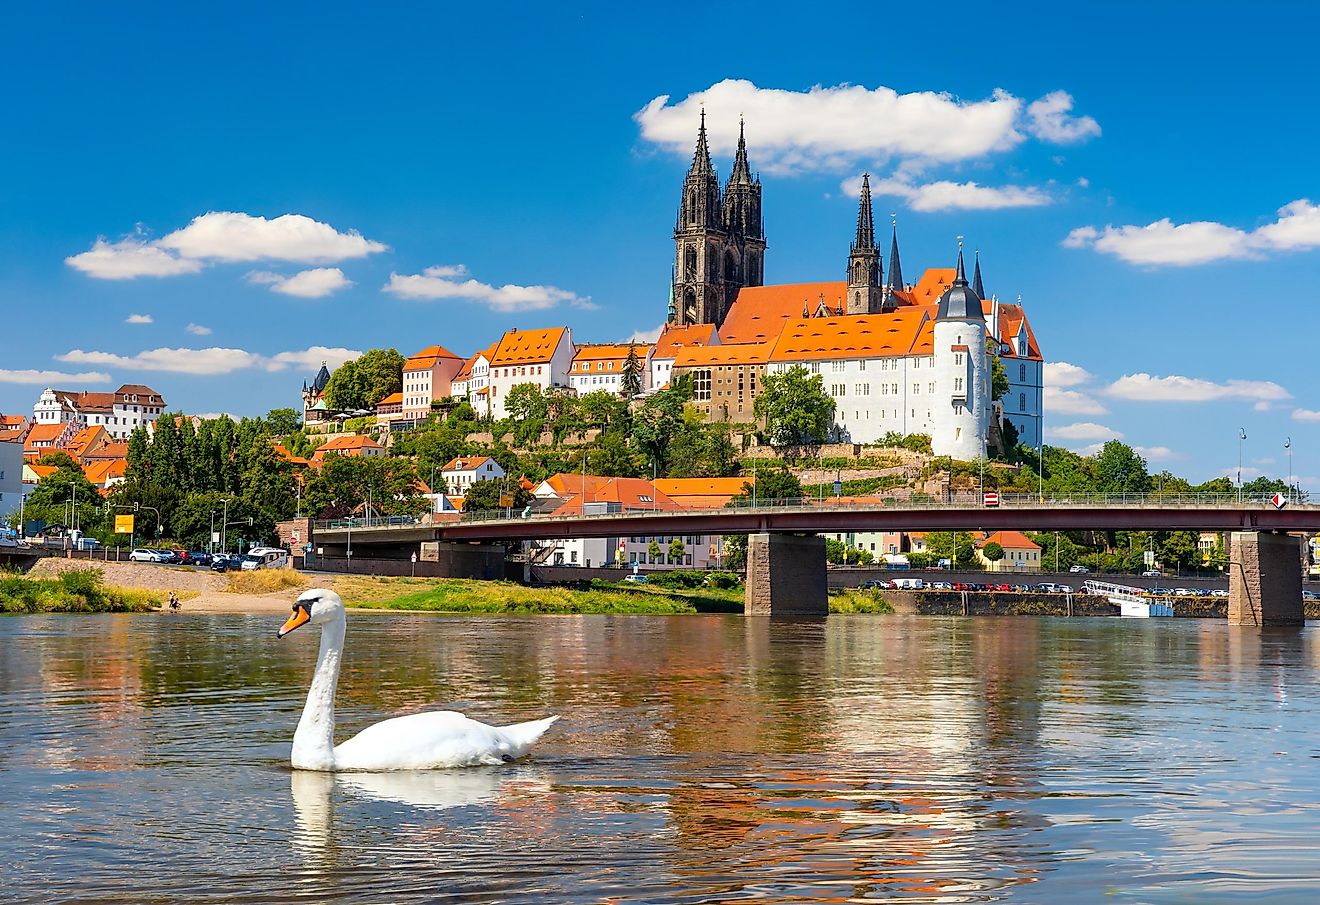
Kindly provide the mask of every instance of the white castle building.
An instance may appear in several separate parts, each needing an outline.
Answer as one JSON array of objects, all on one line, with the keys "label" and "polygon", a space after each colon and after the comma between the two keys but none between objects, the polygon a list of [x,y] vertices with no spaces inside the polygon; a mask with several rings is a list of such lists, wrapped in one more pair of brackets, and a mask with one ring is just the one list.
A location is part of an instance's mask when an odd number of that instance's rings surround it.
[{"label": "white castle building", "polygon": [[41,394],[33,409],[35,424],[50,424],[73,423],[84,427],[101,426],[116,440],[127,439],[135,428],[153,423],[163,411],[165,403],[158,391],[143,385],[123,385],[112,393],[71,392],[47,388]]}]

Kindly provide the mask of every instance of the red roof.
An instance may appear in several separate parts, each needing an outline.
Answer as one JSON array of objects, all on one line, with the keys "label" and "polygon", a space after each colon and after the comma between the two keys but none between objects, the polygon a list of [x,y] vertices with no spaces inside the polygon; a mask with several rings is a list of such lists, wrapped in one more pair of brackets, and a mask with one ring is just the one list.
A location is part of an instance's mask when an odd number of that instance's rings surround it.
[{"label": "red roof", "polygon": [[654,358],[673,358],[679,348],[694,346],[708,346],[720,341],[714,324],[698,324],[683,326],[666,324],[656,342]]},{"label": "red roof", "polygon": [[428,370],[435,367],[441,359],[461,360],[461,358],[443,347],[438,345],[433,345],[424,349],[408,358],[405,362],[402,370],[406,372],[413,371]]},{"label": "red roof", "polygon": [[823,301],[830,310],[846,309],[847,281],[823,282],[742,288],[728,312],[718,334],[721,343],[737,343],[772,342],[777,339],[785,321],[802,318],[804,308],[813,313]]},{"label": "red roof", "polygon": [[992,542],[999,543],[1003,549],[1019,549],[1038,550],[1043,549],[1023,533],[1018,531],[1007,530],[995,532],[976,544],[979,549]]}]

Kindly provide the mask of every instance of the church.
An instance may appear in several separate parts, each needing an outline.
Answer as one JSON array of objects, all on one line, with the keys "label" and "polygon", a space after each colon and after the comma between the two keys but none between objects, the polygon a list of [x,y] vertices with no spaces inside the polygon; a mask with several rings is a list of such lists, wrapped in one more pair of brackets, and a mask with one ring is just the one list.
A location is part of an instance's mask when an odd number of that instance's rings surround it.
[{"label": "church", "polygon": [[[849,245],[843,280],[764,286],[765,240],[761,179],[751,169],[742,121],[731,175],[722,188],[710,154],[703,111],[691,166],[685,178],[674,231],[675,252],[666,334],[696,325],[715,325],[714,346],[681,352],[674,366],[676,373],[692,373],[698,393],[696,403],[714,417],[747,421],[760,377],[800,365],[823,376],[824,387],[836,402],[835,435],[842,440],[867,444],[891,433],[929,433],[935,454],[976,461],[1005,421],[1021,443],[1035,448],[1042,441],[1043,357],[1022,305],[1003,303],[985,291],[978,253],[971,279],[967,279],[960,240],[955,268],[928,268],[914,285],[904,282],[896,225],[891,236],[887,278],[876,236],[869,176],[863,173],[855,232]],[[995,357],[1007,377],[1008,389],[992,399],[992,376]]]}]

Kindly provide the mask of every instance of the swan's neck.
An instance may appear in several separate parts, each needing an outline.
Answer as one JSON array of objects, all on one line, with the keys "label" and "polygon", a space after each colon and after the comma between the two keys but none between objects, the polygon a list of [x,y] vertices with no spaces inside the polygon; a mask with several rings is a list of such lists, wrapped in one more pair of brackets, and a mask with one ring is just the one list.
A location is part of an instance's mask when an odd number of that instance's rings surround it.
[{"label": "swan's neck", "polygon": [[334,766],[334,741],[335,721],[334,700],[345,633],[345,620],[341,618],[323,625],[318,659],[305,707],[294,736],[291,759],[294,769],[332,770]]}]

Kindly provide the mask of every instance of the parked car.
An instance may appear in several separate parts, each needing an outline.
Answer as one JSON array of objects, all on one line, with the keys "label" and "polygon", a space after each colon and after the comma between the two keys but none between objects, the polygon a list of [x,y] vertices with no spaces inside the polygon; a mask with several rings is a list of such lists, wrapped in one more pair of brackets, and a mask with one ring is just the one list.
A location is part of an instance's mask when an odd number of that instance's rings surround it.
[{"label": "parked car", "polygon": [[1141,573],[1141,577],[1161,577],[1162,573],[1158,570],[1146,570]]},{"label": "parked car", "polygon": [[955,585],[945,581],[936,581],[929,583],[929,588],[936,590],[954,590],[958,588]]},{"label": "parked car", "polygon": [[629,574],[623,578],[623,582],[637,584],[646,584],[650,582],[646,575],[636,574]]},{"label": "parked car", "polygon": [[288,553],[284,548],[256,547],[250,550],[246,556],[242,557],[241,564],[241,570],[252,570],[283,567],[288,564]]},{"label": "parked car", "polygon": [[222,553],[213,555],[210,564],[210,569],[215,572],[224,572],[232,570],[240,570],[242,565],[242,558],[235,555]]},{"label": "parked car", "polygon": [[1036,584],[1032,588],[1033,591],[1041,593],[1057,593],[1059,586],[1053,583],[1045,582]]},{"label": "parked car", "polygon": [[144,548],[132,549],[127,559],[131,562],[156,563],[161,561],[156,551]]},{"label": "parked car", "polygon": [[1075,592],[1072,586],[1065,584],[1056,584],[1056,593],[1071,594]]},{"label": "parked car", "polygon": [[202,551],[187,552],[187,561],[192,564],[201,565],[209,565],[212,559],[212,555]]},{"label": "parked car", "polygon": [[1209,592],[1209,596],[1218,598],[1229,597],[1229,592],[1224,589],[1214,589]]},{"label": "parked car", "polygon": [[859,586],[859,590],[870,590],[893,589],[894,586],[892,582],[884,580],[865,580]]},{"label": "parked car", "polygon": [[1089,568],[1080,564],[1074,564],[1069,568],[1069,572],[1072,573],[1084,574],[1089,572]]}]

